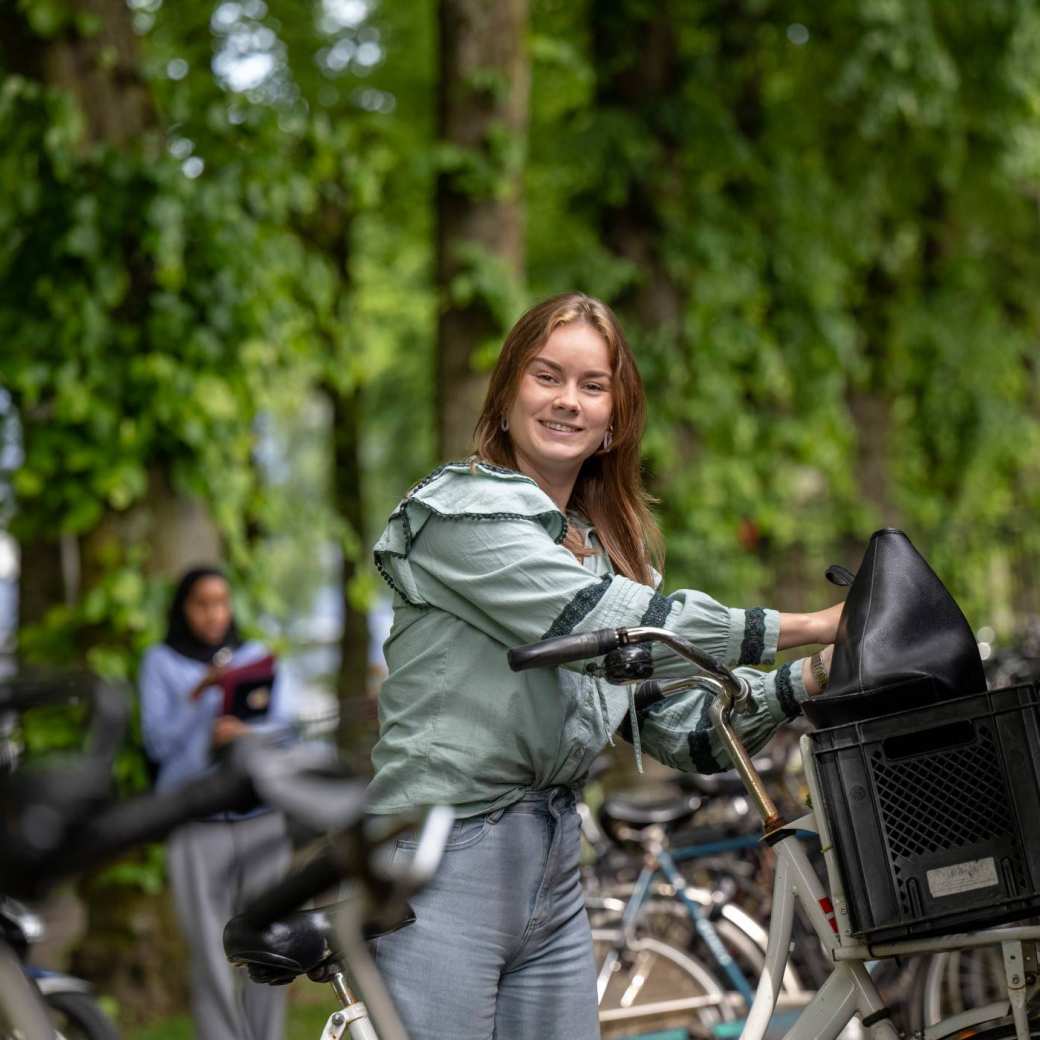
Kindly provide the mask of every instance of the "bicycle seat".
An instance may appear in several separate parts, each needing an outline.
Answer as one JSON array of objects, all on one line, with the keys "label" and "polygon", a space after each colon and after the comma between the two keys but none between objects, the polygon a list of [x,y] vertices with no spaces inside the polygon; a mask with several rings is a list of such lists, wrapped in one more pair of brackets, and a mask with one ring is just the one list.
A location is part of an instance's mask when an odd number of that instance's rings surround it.
[{"label": "bicycle seat", "polygon": [[[223,941],[226,957],[233,964],[245,964],[252,981],[274,985],[288,984],[301,974],[317,973],[338,955],[338,944],[335,931],[335,919],[338,903],[322,907],[292,913],[261,929],[252,924],[245,913],[235,916],[224,926]],[[411,923],[415,920],[414,912],[407,906],[406,913],[389,927],[377,929],[365,928],[365,940],[373,939]]]},{"label": "bicycle seat", "polygon": [[[678,773],[675,779],[680,788],[705,798],[727,798],[747,795],[747,789],[736,770],[729,770],[712,774],[690,773]],[[784,769],[784,764],[766,756],[760,756],[752,760],[755,768],[761,778],[768,781],[780,777]]]},{"label": "bicycle seat", "polygon": [[621,825],[631,830],[641,830],[658,825],[668,831],[679,827],[691,820],[702,804],[701,799],[695,795],[672,796],[652,799],[635,795],[616,794],[607,798],[599,811],[600,822],[606,831],[616,840],[621,840],[617,833],[617,826]]}]

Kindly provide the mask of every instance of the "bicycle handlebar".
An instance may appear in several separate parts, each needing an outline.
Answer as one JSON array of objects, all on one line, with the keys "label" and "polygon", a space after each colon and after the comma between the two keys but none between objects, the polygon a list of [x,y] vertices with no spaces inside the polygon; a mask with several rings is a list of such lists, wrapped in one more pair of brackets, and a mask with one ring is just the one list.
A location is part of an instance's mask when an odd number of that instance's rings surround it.
[{"label": "bicycle handlebar", "polygon": [[[708,674],[711,678],[697,680],[723,696],[727,708],[742,713],[752,710],[749,684],[723,664],[677,633],[659,627],[639,626],[631,628],[604,629],[586,633],[556,637],[510,649],[507,653],[509,667],[515,672],[537,667],[555,667],[608,653],[620,646],[656,642],[660,642]],[[656,693],[669,692],[658,687]],[[647,697],[655,691],[649,687]]]},{"label": "bicycle handlebar", "polygon": [[291,813],[307,797],[333,805],[325,819],[341,827],[353,822],[363,813],[365,784],[357,779],[308,772],[305,760],[295,772],[283,769],[275,786],[269,764],[292,754],[272,748],[259,736],[245,735],[232,742],[227,760],[217,770],[194,779],[172,791],[152,793],[113,803],[108,796],[108,765],[87,755],[64,764],[17,772],[0,783],[0,889],[17,897],[35,898],[61,879],[80,873],[136,845],[164,838],[182,824],[219,813],[247,811],[259,804],[258,789],[267,803]]},{"label": "bicycle handlebar", "polygon": [[120,687],[88,672],[65,672],[50,675],[42,672],[28,676],[18,675],[0,681],[0,711],[20,712],[48,705],[86,701],[91,705],[90,721],[86,745],[89,756],[113,758],[122,740],[129,717],[129,700]]},{"label": "bicycle handlebar", "polygon": [[507,654],[509,666],[514,672],[539,667],[556,667],[579,660],[600,656],[617,648],[621,643],[618,629],[605,629],[587,633],[555,637],[510,649]]},{"label": "bicycle handlebar", "polygon": [[152,793],[113,803],[108,797],[108,771],[106,763],[86,758],[68,763],[15,773],[0,789],[0,890],[20,898],[37,898],[57,882],[90,869],[136,845],[164,838],[182,823],[225,811],[244,811],[258,804],[251,779],[240,767],[233,765],[188,782],[176,791]]}]

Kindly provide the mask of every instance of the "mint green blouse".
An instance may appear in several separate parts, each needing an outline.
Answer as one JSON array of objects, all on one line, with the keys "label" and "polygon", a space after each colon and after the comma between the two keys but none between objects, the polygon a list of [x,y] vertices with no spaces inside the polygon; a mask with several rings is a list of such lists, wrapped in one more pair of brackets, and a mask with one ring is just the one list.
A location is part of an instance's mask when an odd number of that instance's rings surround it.
[{"label": "mint green blouse", "polygon": [[[517,472],[481,463],[445,464],[414,487],[395,510],[374,548],[376,565],[394,592],[394,622],[384,650],[390,672],[379,695],[380,735],[373,753],[370,811],[386,814],[425,804],[451,804],[462,817],[508,806],[530,789],[581,784],[590,765],[630,710],[630,691],[585,674],[581,662],[568,667],[513,673],[507,666],[507,649],[554,635],[644,624],[673,629],[732,667],[774,660],[780,617],[774,610],[728,608],[696,590],[679,590],[666,597],[651,588],[615,574],[604,551],[579,560],[561,544],[573,516],[566,518],[533,480]],[[638,744],[664,764],[682,770],[713,772],[730,767],[728,756],[709,725],[710,694],[694,689],[659,702],[639,724]],[[768,673],[745,667],[738,669],[751,683],[755,711],[735,723],[750,751],[761,747],[784,719],[794,716],[806,695],[799,661]],[[654,646],[656,677],[688,675],[692,666],[666,648]],[[587,547],[598,548],[593,530],[582,524]]]}]

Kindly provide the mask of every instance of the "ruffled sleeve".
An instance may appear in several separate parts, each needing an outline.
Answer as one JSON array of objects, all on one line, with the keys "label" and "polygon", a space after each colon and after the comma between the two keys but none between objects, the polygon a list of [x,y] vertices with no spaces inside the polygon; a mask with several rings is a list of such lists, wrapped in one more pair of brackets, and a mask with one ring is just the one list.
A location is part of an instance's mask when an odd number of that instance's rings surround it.
[{"label": "ruffled sleeve", "polygon": [[391,588],[413,606],[430,606],[417,581],[411,559],[413,547],[430,519],[436,517],[451,521],[489,522],[520,520],[536,523],[556,544],[562,542],[567,532],[567,519],[531,478],[512,470],[482,462],[461,461],[449,463],[439,467],[413,487],[390,516],[386,527],[373,549],[376,567]]}]

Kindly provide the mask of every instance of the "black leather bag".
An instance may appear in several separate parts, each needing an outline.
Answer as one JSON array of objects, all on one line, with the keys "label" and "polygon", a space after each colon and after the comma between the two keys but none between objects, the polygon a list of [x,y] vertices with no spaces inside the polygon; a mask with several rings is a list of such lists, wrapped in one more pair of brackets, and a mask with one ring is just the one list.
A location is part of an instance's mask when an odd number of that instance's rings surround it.
[{"label": "black leather bag", "polygon": [[841,615],[827,691],[803,704],[804,713],[820,728],[862,720],[986,690],[986,681],[975,637],[959,606],[904,533],[892,528],[875,531],[852,583]]}]

